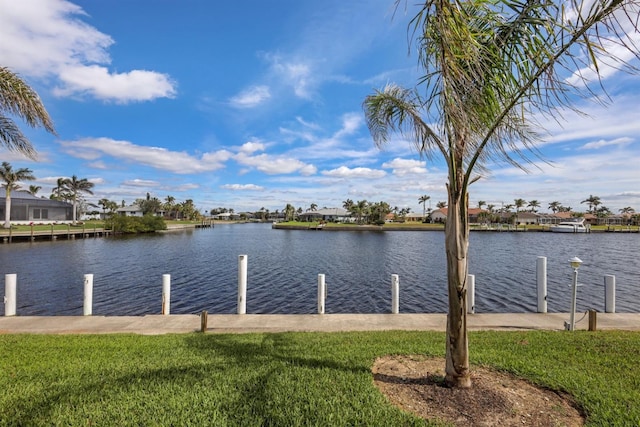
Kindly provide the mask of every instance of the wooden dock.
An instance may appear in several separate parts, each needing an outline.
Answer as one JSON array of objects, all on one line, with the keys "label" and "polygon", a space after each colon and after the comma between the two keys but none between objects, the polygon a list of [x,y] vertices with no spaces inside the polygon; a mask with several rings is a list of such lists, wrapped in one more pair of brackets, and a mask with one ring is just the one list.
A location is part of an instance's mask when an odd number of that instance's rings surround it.
[{"label": "wooden dock", "polygon": [[59,239],[73,240],[77,238],[87,238],[107,236],[113,234],[112,230],[93,227],[89,228],[73,226],[75,227],[68,226],[67,230],[54,229],[53,226],[50,231],[46,230],[17,231],[9,230],[0,234],[3,243],[22,242],[26,241],[47,240],[53,241]]}]

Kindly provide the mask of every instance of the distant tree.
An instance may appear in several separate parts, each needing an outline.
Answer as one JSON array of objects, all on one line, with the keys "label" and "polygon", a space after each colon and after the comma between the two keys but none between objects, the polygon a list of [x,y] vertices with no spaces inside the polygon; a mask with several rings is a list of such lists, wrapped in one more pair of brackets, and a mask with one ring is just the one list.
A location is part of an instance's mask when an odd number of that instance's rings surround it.
[{"label": "distant tree", "polygon": [[363,223],[363,219],[367,217],[369,213],[369,204],[366,200],[362,200],[355,203],[352,208],[352,212],[356,217],[356,221],[359,225]]},{"label": "distant tree", "polygon": [[389,214],[391,211],[389,204],[386,202],[381,201],[376,203],[371,204],[369,208],[370,215],[369,216],[369,221],[374,224],[378,225],[382,225],[385,223],[387,214]]},{"label": "distant tree", "polygon": [[56,185],[52,190],[52,192],[51,199],[58,200],[63,200],[63,193],[65,189],[65,185],[66,179],[61,177],[57,179],[57,181]]},{"label": "distant tree", "polygon": [[33,159],[36,157],[36,152],[30,142],[20,130],[10,116],[17,116],[24,120],[31,127],[41,127],[52,134],[56,134],[53,123],[37,93],[16,74],[5,67],[0,67],[0,142],[8,149],[17,151]]},{"label": "distant tree", "polygon": [[294,220],[295,212],[295,207],[288,203],[284,209],[284,216],[285,221],[292,221]]},{"label": "distant tree", "polygon": [[93,194],[92,189],[94,187],[94,183],[90,182],[87,178],[79,179],[75,174],[70,179],[66,179],[64,184],[64,188],[71,194],[71,198],[73,206],[73,219],[72,223],[75,225],[77,221],[77,209],[78,205],[79,197],[83,193]]},{"label": "distant tree", "polygon": [[540,206],[540,202],[537,200],[531,200],[533,201],[529,201],[527,207],[529,207],[531,212],[537,212],[537,208],[541,207]]},{"label": "distant tree", "polygon": [[485,204],[486,206],[486,201],[481,200],[477,202],[479,210],[480,209],[482,209]]},{"label": "distant tree", "polygon": [[422,204],[423,206],[423,220],[425,219],[426,215],[426,203],[429,199],[430,201],[430,196],[426,195],[422,195],[424,196],[420,196],[418,200],[419,200],[419,204]]},{"label": "distant tree", "polygon": [[439,201],[436,205],[438,209],[442,209],[447,207],[447,202],[443,201]]},{"label": "distant tree", "polygon": [[588,198],[580,202],[581,204],[586,202],[589,208],[588,211],[590,213],[595,213],[597,206],[601,204],[600,197],[591,195]]},{"label": "distant tree", "polygon": [[3,161],[0,169],[0,178],[3,182],[1,186],[5,189],[5,215],[4,228],[10,228],[11,226],[10,218],[11,212],[11,193],[13,190],[17,190],[21,187],[17,183],[20,181],[28,181],[36,179],[29,168],[22,168],[14,170],[9,162]]},{"label": "distant tree", "polygon": [[28,191],[31,195],[36,196],[39,191],[42,187],[37,185],[30,185]]},{"label": "distant tree", "polygon": [[316,211],[318,206],[317,204],[313,203],[311,203],[309,210],[310,211]]},{"label": "distant tree", "polygon": [[344,203],[342,205],[345,210],[350,211],[354,204],[353,200],[349,199],[346,200],[342,202]]},{"label": "distant tree", "polygon": [[557,201],[550,202],[548,207],[554,214],[560,211],[561,207],[562,207],[561,203]]}]

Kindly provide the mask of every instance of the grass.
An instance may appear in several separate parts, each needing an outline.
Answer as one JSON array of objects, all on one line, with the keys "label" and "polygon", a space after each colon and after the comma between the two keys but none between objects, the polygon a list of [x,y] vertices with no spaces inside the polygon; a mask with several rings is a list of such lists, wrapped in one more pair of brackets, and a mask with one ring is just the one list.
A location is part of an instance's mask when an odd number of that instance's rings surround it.
[{"label": "grass", "polygon": [[[196,334],[149,336],[127,335],[0,335],[0,425],[214,425],[218,426],[403,425],[424,425],[423,421],[399,410],[389,404],[373,385],[370,369],[376,357],[388,354],[420,354],[443,356],[444,334],[433,332],[393,332],[354,333],[292,333],[228,335]],[[640,352],[640,332],[493,332],[470,333],[472,362],[515,373],[543,386],[572,393],[587,415],[589,425],[640,425],[640,377],[637,373],[637,356]]]}]

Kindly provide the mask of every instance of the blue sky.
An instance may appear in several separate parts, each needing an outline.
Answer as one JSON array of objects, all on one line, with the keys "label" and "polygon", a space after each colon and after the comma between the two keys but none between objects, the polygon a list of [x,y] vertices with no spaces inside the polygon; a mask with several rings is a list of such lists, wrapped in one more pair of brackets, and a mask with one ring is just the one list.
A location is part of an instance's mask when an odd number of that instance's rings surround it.
[{"label": "blue sky", "polygon": [[[282,210],[287,203],[306,209],[311,205],[338,207],[345,199],[380,201],[422,212],[418,197],[431,195],[432,207],[446,199],[446,170],[439,158],[433,162],[422,159],[409,142],[395,137],[382,151],[375,147],[365,123],[361,105],[366,96],[390,81],[412,87],[419,76],[416,55],[408,56],[406,27],[416,9],[393,13],[393,0],[285,0],[228,2],[201,0],[173,1],[112,0],[108,1],[0,0],[0,63],[19,73],[40,95],[56,125],[58,137],[22,126],[39,154],[36,162],[0,148],[0,157],[18,167],[29,167],[38,179],[29,183],[43,186],[40,195],[48,196],[58,178],[76,175],[96,183],[91,203],[103,198],[130,203],[148,193],[163,200],[169,194],[179,202],[191,198],[202,212],[221,206],[239,211]],[[537,162],[541,168],[528,174],[504,164],[491,165],[491,174],[471,186],[470,206],[481,200],[499,207],[517,198],[540,201],[543,212],[553,200],[580,211],[588,208],[579,202],[594,194],[615,213],[629,205],[640,212],[640,112],[637,99],[640,77],[608,71],[605,83],[613,99],[608,109],[586,101],[580,105],[589,117],[558,111],[565,121],[543,120],[549,135],[539,149],[554,165]]]}]

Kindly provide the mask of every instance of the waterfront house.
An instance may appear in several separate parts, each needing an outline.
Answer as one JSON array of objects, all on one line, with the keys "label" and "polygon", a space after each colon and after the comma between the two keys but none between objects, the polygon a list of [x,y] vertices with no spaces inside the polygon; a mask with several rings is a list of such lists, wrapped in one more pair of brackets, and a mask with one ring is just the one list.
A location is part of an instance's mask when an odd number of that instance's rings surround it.
[{"label": "waterfront house", "polygon": [[138,205],[134,204],[131,204],[133,205],[121,207],[116,210],[116,214],[123,216],[132,217],[140,217],[144,216],[143,211]]},{"label": "waterfront house", "polygon": [[[15,223],[28,223],[32,222],[43,223],[71,221],[73,208],[72,204],[61,201],[38,197],[33,195],[26,191],[16,190],[11,191],[11,221]],[[4,188],[0,188],[0,218],[5,218],[5,201],[6,193]]]},{"label": "waterfront house", "polygon": [[343,222],[347,222],[351,221],[351,214],[344,209],[340,208],[324,208],[314,211],[309,211],[299,214],[300,221],[318,221]]}]

